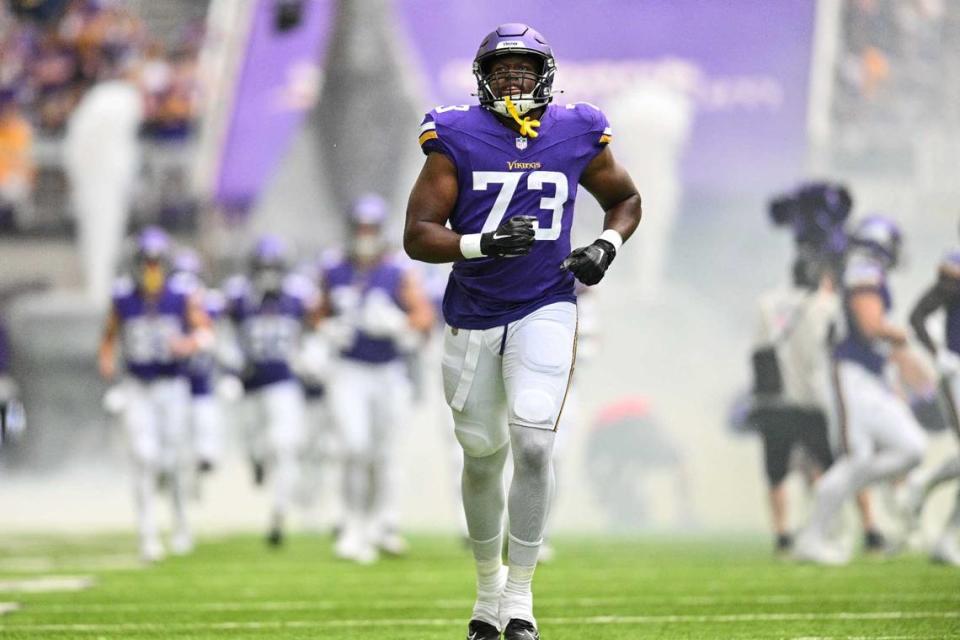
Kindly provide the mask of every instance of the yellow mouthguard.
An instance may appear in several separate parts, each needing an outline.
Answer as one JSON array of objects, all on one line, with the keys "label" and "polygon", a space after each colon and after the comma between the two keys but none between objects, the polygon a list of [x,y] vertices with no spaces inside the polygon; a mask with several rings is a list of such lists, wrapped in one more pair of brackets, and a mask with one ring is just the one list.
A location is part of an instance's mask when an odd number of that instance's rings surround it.
[{"label": "yellow mouthguard", "polygon": [[520,118],[519,114],[515,106],[509,96],[505,96],[504,100],[509,114],[520,127],[520,136],[535,138],[540,134],[535,129],[541,125],[540,121],[529,117]]}]

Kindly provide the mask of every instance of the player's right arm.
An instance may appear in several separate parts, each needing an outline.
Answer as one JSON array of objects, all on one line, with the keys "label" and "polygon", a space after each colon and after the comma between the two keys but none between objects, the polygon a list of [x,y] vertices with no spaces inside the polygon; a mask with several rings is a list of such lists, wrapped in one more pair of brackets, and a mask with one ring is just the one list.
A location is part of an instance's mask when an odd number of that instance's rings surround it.
[{"label": "player's right arm", "polygon": [[460,246],[460,235],[445,226],[454,207],[459,192],[456,169],[452,161],[442,153],[434,152],[428,155],[409,196],[404,233],[404,250],[412,259],[432,263],[446,263],[464,259]]},{"label": "player's right arm", "polygon": [[534,216],[515,216],[506,220],[493,232],[460,234],[447,227],[447,223],[454,210],[459,192],[457,170],[450,150],[437,127],[437,112],[432,112],[425,117],[421,127],[420,145],[427,157],[409,197],[404,232],[404,250],[413,259],[430,263],[445,263],[480,257],[510,257],[528,254],[534,242]]},{"label": "player's right arm", "polygon": [[881,294],[866,287],[855,291],[851,294],[849,303],[853,317],[862,335],[869,339],[886,341],[896,348],[906,346],[907,338],[905,331],[887,320],[884,304]]},{"label": "player's right arm", "polygon": [[116,372],[115,346],[119,332],[119,317],[116,310],[111,310],[106,322],[102,336],[98,352],[98,366],[100,374],[105,380],[112,380]]}]

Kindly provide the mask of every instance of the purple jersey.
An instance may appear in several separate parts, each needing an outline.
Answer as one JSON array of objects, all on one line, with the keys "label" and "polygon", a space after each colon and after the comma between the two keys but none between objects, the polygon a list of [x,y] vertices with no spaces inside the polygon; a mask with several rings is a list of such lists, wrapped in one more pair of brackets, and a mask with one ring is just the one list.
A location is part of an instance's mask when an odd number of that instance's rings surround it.
[{"label": "purple jersey", "polygon": [[451,228],[461,235],[495,230],[504,220],[517,215],[537,216],[536,243],[528,255],[514,258],[480,258],[455,262],[444,296],[443,311],[447,323],[458,328],[484,329],[502,325],[518,319],[547,304],[563,301],[574,302],[574,275],[559,268],[571,249],[570,235],[577,187],[585,167],[610,142],[611,130],[603,112],[586,102],[562,106],[549,104],[541,118],[538,138],[522,137],[481,106],[438,107],[426,115],[421,125],[419,140],[424,153],[439,152],[449,157],[456,167],[459,193],[449,220]]},{"label": "purple jersey", "polygon": [[836,347],[834,355],[837,359],[855,362],[877,375],[882,377],[887,360],[887,353],[884,345],[863,335],[854,317],[850,305],[850,301],[853,294],[864,291],[872,291],[879,294],[882,298],[885,310],[889,311],[892,306],[892,299],[886,280],[886,270],[877,262],[869,259],[855,258],[845,267],[843,279],[844,310],[847,326],[847,334]]},{"label": "purple jersey", "polygon": [[291,362],[299,345],[303,326],[314,291],[312,285],[303,277],[292,275],[286,278],[277,296],[260,296],[245,277],[236,277],[226,282],[227,314],[237,328],[241,348],[244,354],[247,366],[242,375],[245,389],[254,390],[270,384],[293,379]]},{"label": "purple jersey", "polygon": [[171,349],[172,341],[188,332],[187,312],[189,292],[177,287],[175,282],[168,281],[155,299],[147,300],[130,277],[122,277],[114,284],[112,306],[119,322],[123,357],[128,372],[135,377],[145,381],[182,374],[182,362],[175,357]]},{"label": "purple jersey", "polygon": [[[386,257],[373,267],[360,270],[348,259],[340,257],[331,259],[324,268],[322,277],[333,315],[347,318],[347,322],[355,322],[367,300],[377,291],[386,296],[393,304],[403,308],[400,296],[401,287],[407,267],[398,258]],[[340,355],[347,359],[376,364],[391,362],[401,355],[394,339],[374,337],[357,328],[351,345],[341,350]]]}]

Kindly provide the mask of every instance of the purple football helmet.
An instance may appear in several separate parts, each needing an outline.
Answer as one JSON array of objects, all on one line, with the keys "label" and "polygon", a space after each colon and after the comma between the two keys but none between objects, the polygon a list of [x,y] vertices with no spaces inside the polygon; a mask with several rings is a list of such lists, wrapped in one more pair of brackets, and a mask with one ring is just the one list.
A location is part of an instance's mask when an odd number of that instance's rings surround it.
[{"label": "purple football helmet", "polygon": [[882,214],[870,214],[858,222],[850,237],[850,243],[852,247],[865,249],[872,255],[883,262],[887,268],[895,267],[899,260],[902,242],[902,234],[896,223],[890,218]]},{"label": "purple football helmet", "polygon": [[538,73],[533,74],[534,85],[532,91],[512,100],[520,115],[541,107],[545,107],[552,99],[552,87],[556,68],[556,64],[551,48],[543,36],[531,27],[521,23],[507,23],[500,26],[485,37],[478,49],[473,64],[473,72],[477,81],[479,102],[485,108],[505,116],[509,115],[505,102],[493,89],[502,74],[519,74],[523,76],[526,72],[514,71],[489,73],[490,62],[496,57],[504,55],[526,55],[535,57],[540,61],[541,67]]},{"label": "purple football helmet", "polygon": [[158,227],[154,226],[148,226],[141,231],[137,238],[136,251],[136,258],[138,262],[149,261],[165,261],[169,258],[169,254],[171,249],[171,243],[169,237],[165,231]]},{"label": "purple football helmet", "polygon": [[280,236],[269,234],[259,238],[254,247],[251,259],[251,270],[255,272],[263,270],[286,270],[289,264],[289,251],[286,243]]},{"label": "purple football helmet", "polygon": [[382,225],[386,220],[388,213],[388,206],[385,200],[379,195],[373,193],[369,193],[361,196],[352,203],[349,212],[350,221],[356,225]]}]

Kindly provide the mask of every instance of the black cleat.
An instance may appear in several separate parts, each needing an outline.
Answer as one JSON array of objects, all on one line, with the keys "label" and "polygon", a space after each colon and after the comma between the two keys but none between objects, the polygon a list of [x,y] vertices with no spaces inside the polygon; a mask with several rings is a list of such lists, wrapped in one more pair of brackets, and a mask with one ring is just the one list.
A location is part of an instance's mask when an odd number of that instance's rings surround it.
[{"label": "black cleat", "polygon": [[881,532],[875,529],[864,531],[864,548],[865,552],[873,554],[882,554],[889,551],[889,546],[885,537]]},{"label": "black cleat", "polygon": [[789,534],[778,534],[775,540],[775,555],[780,556],[785,556],[789,555],[793,548],[793,536]]},{"label": "black cleat", "polygon": [[510,620],[505,629],[503,635],[503,640],[540,640],[540,636],[538,631],[534,625],[528,621],[514,618]]},{"label": "black cleat", "polygon": [[253,461],[253,478],[255,486],[263,486],[265,479],[265,468],[263,463],[258,461]]},{"label": "black cleat", "polygon": [[284,538],[282,528],[276,527],[270,530],[266,538],[266,542],[270,547],[277,548],[282,546]]},{"label": "black cleat", "polygon": [[497,628],[485,622],[473,619],[469,622],[466,640],[500,640],[500,633]]},{"label": "black cleat", "polygon": [[209,473],[215,468],[212,462],[206,459],[200,459],[197,464],[197,472],[201,475]]}]

